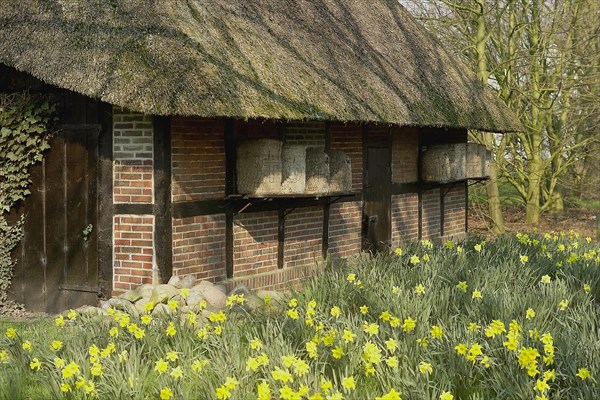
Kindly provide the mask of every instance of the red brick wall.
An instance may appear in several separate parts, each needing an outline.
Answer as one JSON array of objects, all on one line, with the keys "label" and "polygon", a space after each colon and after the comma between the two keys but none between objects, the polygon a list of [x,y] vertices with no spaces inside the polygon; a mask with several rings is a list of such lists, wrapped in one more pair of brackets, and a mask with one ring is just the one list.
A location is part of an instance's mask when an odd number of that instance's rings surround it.
[{"label": "red brick wall", "polygon": [[310,121],[308,122],[291,122],[285,125],[285,129],[284,142],[291,144],[302,144],[307,146],[325,149],[325,123],[321,121]]},{"label": "red brick wall", "polygon": [[265,273],[240,277],[236,277],[226,282],[226,285],[229,290],[233,289],[236,285],[243,284],[251,288],[259,289],[264,288],[276,290],[280,290],[288,288],[291,286],[298,287],[301,280],[310,276],[316,271],[320,269],[317,265],[312,264],[303,266],[276,270]]},{"label": "red brick wall", "polygon": [[392,182],[397,183],[407,183],[418,181],[417,172],[418,140],[418,128],[412,127],[392,128]]},{"label": "red brick wall", "polygon": [[191,275],[198,279],[209,280],[214,282],[224,280],[226,276],[225,263],[225,214],[192,217],[173,220],[173,274],[178,276]]},{"label": "red brick wall", "polygon": [[362,201],[354,202],[334,203],[330,208],[329,233],[329,253],[333,259],[349,256],[360,252],[362,243],[361,235],[362,223]]},{"label": "red brick wall", "polygon": [[246,275],[263,273],[277,269],[278,239],[278,214],[276,211],[266,212],[244,213],[237,215],[234,219],[233,233],[234,247],[233,268],[235,277],[248,276]]},{"label": "red brick wall", "polygon": [[440,237],[441,231],[441,220],[440,197],[440,189],[430,189],[432,190],[425,191],[422,196],[422,239],[435,239]]},{"label": "red brick wall", "polygon": [[465,206],[466,196],[464,184],[460,184],[450,190],[446,195],[444,199],[444,237],[451,238],[462,238],[465,234],[465,216],[466,210]]},{"label": "red brick wall", "polygon": [[311,264],[322,260],[323,215],[323,211],[322,207],[312,207],[310,208],[299,208],[289,213],[285,218],[285,231],[284,235],[285,239],[284,250],[284,268],[294,267]]},{"label": "red brick wall", "polygon": [[113,275],[113,293],[117,293],[131,289],[141,284],[152,283],[153,253],[153,241],[154,217],[150,215],[145,216],[123,215],[113,217],[114,266]]},{"label": "red brick wall", "polygon": [[418,195],[415,193],[392,195],[392,244],[394,248],[399,246],[401,243],[406,242],[414,241],[418,240]]},{"label": "red brick wall", "polygon": [[173,202],[220,198],[224,198],[225,190],[225,161],[224,138],[224,121],[214,119],[181,118],[172,118],[171,128],[172,144],[172,198]]},{"label": "red brick wall", "polygon": [[153,203],[153,133],[152,116],[132,112],[119,107],[113,107],[113,195],[114,203]]},{"label": "red brick wall", "polygon": [[362,137],[362,127],[358,124],[348,124],[332,123],[330,127],[330,145],[331,149],[343,151],[350,157],[352,173],[352,190],[362,190],[363,172],[363,160]]}]

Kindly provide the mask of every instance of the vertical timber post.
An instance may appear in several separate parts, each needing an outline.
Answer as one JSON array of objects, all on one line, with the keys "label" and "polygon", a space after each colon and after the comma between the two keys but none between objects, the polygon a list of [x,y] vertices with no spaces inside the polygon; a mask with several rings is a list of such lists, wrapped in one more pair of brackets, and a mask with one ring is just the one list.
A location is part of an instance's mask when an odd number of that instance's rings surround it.
[{"label": "vertical timber post", "polygon": [[172,212],[171,189],[171,121],[170,117],[158,116],[153,117],[154,173],[154,186],[155,200],[153,206],[153,211],[155,222],[154,244],[155,248],[156,259],[162,283],[167,283],[171,277],[173,272],[172,251]]},{"label": "vertical timber post", "polygon": [[113,286],[113,118],[112,105],[101,102],[98,107],[99,119],[101,130],[99,134],[98,181],[98,249],[99,285],[102,297],[109,298],[112,296]]},{"label": "vertical timber post", "polygon": [[[323,225],[322,232],[323,232],[322,239],[322,258],[326,260],[328,256],[329,244],[329,231],[330,209],[331,206],[329,202],[324,203],[323,216]],[[325,124],[325,152],[329,153],[331,149],[330,123],[327,121]]]},{"label": "vertical timber post", "polygon": [[[236,188],[235,184],[236,180],[235,172],[236,166],[236,158],[235,154],[236,150],[235,137],[235,122],[231,119],[227,119],[224,124],[225,152],[226,182],[225,195],[229,196],[236,193]],[[226,239],[225,247],[226,275],[227,279],[233,278],[234,261],[233,224],[234,217],[232,207],[228,207],[225,212],[226,216],[226,229],[225,233]]]}]

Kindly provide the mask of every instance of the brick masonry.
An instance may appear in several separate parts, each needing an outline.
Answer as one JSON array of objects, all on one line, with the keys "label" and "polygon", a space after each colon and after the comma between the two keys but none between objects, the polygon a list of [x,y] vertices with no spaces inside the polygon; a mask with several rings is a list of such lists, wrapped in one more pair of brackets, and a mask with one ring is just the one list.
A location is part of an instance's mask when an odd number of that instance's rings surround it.
[{"label": "brick masonry", "polygon": [[391,212],[392,216],[392,243],[393,247],[398,247],[401,243],[419,240],[418,239],[419,228],[418,225],[418,195],[415,193],[410,193],[392,196]]},{"label": "brick masonry", "polygon": [[172,148],[172,198],[173,202],[223,198],[225,193],[225,158],[224,135],[224,121],[214,119],[182,118],[173,118],[171,126]]},{"label": "brick masonry", "polygon": [[322,259],[323,218],[324,214],[322,207],[312,207],[308,208],[299,208],[290,212],[285,218],[285,224],[284,235],[285,239],[284,246],[284,268],[296,267],[304,265],[314,264]]},{"label": "brick masonry", "polygon": [[153,203],[153,131],[152,116],[131,112],[119,107],[113,107],[113,193],[114,203]]},{"label": "brick masonry", "polygon": [[260,273],[239,277],[235,277],[225,282],[228,290],[233,289],[236,285],[243,284],[251,288],[259,289],[266,288],[276,290],[280,290],[292,287],[298,288],[302,280],[310,276],[322,268],[313,264],[303,266],[276,270],[265,273]]},{"label": "brick masonry", "polygon": [[285,125],[284,142],[290,144],[302,144],[311,147],[315,147],[325,149],[325,123],[320,121],[314,122],[303,122],[289,123]]},{"label": "brick masonry", "polygon": [[113,255],[114,259],[113,282],[113,293],[117,293],[134,288],[139,285],[147,283],[152,283],[153,275],[153,263],[154,217],[151,215],[119,215],[113,217],[113,242],[114,248]]},{"label": "brick masonry", "polygon": [[343,151],[350,157],[352,173],[352,190],[362,190],[363,174],[363,158],[362,129],[359,124],[346,124],[332,123],[330,127],[330,143],[331,149]]},{"label": "brick masonry", "polygon": [[392,182],[397,183],[409,183],[418,181],[417,172],[418,138],[418,128],[410,127],[403,127],[392,129]]},{"label": "brick masonry", "polygon": [[466,207],[465,203],[466,201],[465,184],[461,184],[452,188],[444,197],[444,238],[459,239],[464,238],[466,232],[465,219]]},{"label": "brick masonry", "polygon": [[441,220],[440,197],[440,189],[430,189],[432,190],[425,191],[422,196],[422,239],[436,239],[440,237],[441,233]]},{"label": "brick masonry", "polygon": [[213,215],[192,217],[173,220],[173,275],[182,276],[191,275],[198,279],[209,280],[215,282],[226,279],[225,260],[225,214]]},{"label": "brick masonry", "polygon": [[362,223],[362,201],[354,202],[334,203],[330,208],[329,231],[329,254],[333,259],[337,259],[350,256],[360,252],[362,243],[361,235]]},{"label": "brick masonry", "polygon": [[278,214],[275,210],[268,212],[259,212],[238,214],[234,219],[233,234],[234,249],[233,260],[233,272],[234,277],[241,277],[256,274],[266,273],[277,269],[278,239]]}]

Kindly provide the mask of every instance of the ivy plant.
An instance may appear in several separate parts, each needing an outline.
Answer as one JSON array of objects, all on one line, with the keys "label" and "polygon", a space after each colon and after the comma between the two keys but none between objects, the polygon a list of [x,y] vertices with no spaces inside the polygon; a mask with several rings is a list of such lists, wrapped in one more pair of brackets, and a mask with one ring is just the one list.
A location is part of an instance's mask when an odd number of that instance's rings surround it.
[{"label": "ivy plant", "polygon": [[0,94],[0,306],[6,304],[7,294],[12,278],[14,263],[9,256],[22,237],[23,215],[16,223],[10,224],[5,217],[12,209],[30,193],[31,178],[29,173],[31,166],[42,160],[44,151],[49,149],[49,139],[52,125],[56,118],[56,106],[48,96],[34,95],[27,93],[13,93],[9,94]]}]

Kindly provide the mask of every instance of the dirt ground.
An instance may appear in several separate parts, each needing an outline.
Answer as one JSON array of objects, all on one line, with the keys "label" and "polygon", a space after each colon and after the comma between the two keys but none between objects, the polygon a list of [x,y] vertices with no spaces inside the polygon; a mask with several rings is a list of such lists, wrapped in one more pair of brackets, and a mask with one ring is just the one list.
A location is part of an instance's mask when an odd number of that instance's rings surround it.
[{"label": "dirt ground", "polygon": [[[582,237],[590,237],[596,241],[596,214],[600,214],[600,212],[581,209],[569,209],[559,214],[543,214],[540,223],[537,227],[537,232],[545,233],[548,232],[567,232],[572,230],[578,233]],[[508,233],[523,232],[532,232],[534,228],[524,223],[525,219],[525,208],[517,206],[505,206],[503,209],[506,230]],[[470,206],[469,213],[468,229],[470,234],[483,236],[491,238],[493,236],[487,227],[487,211],[478,206]]]}]

